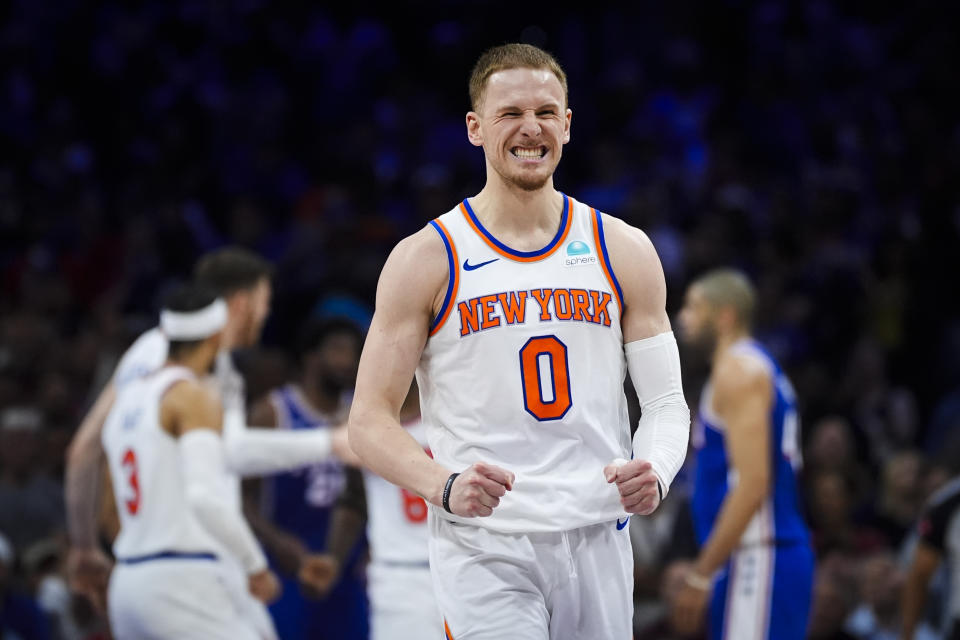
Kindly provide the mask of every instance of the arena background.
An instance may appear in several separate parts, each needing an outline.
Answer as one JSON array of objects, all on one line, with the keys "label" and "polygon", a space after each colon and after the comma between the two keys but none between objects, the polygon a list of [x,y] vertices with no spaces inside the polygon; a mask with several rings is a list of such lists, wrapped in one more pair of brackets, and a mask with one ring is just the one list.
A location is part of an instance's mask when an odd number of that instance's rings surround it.
[{"label": "arena background", "polygon": [[[283,5],[254,0],[226,3],[179,0],[132,3],[20,0],[0,6],[0,504],[0,530],[11,548],[0,556],[0,602],[14,592],[37,599],[54,619],[51,637],[96,637],[98,625],[62,592],[64,447],[124,348],[155,321],[158,301],[204,251],[230,244],[250,247],[276,263],[275,299],[262,348],[240,355],[252,399],[290,375],[289,356],[298,327],[313,313],[347,312],[360,321],[369,311],[379,270],[392,245],[483,186],[483,156],[466,141],[467,78],[474,59],[488,46],[519,39],[555,53],[569,75],[573,131],[555,180],[559,189],[646,230],[659,250],[669,285],[668,311],[677,312],[686,282],[708,267],[731,264],[749,272],[760,289],[759,335],[786,366],[798,390],[804,426],[804,496],[820,559],[813,636],[827,638],[845,623],[853,637],[872,637],[884,625],[896,629],[897,598],[919,508],[960,461],[960,149],[957,22],[943,3],[724,1],[641,2],[615,8],[456,2],[411,4],[404,19],[359,3]],[[682,483],[656,519],[637,525],[637,638],[671,638],[660,617],[675,563],[691,554]],[[684,372],[693,408],[703,372],[690,365]],[[875,612],[876,630],[863,628],[863,610]]]}]

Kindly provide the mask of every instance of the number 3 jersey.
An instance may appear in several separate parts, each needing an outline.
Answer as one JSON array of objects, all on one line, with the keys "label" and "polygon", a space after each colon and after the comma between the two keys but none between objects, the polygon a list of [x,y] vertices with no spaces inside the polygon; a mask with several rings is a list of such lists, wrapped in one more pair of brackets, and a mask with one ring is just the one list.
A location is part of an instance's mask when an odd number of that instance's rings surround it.
[{"label": "number 3 jersey", "polygon": [[187,502],[181,473],[177,439],[162,429],[160,422],[160,404],[165,393],[175,384],[184,380],[197,380],[186,368],[169,366],[129,381],[120,388],[101,434],[102,442],[107,459],[121,528],[113,546],[115,557],[128,559],[166,552],[217,552],[221,546],[197,521]]},{"label": "number 3 jersey", "polygon": [[482,225],[467,200],[430,223],[442,240],[448,255],[449,279],[443,306],[435,318],[417,371],[423,417],[430,447],[437,462],[457,472],[477,462],[492,463],[516,474],[516,482],[490,517],[464,520],[433,507],[438,516],[506,532],[561,531],[613,520],[624,514],[616,487],[605,482],[602,469],[617,457],[630,458],[630,436],[623,384],[626,369],[621,328],[622,292],[611,267],[604,239],[603,215],[564,195],[559,229],[548,245],[537,251],[518,251],[503,244]]}]

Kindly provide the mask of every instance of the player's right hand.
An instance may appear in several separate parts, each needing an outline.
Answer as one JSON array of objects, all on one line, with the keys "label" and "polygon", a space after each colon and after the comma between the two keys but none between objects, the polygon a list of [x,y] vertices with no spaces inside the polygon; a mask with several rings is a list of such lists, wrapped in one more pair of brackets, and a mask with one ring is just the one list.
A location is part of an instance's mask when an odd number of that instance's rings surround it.
[{"label": "player's right hand", "polygon": [[490,516],[506,492],[513,489],[514,474],[494,465],[479,462],[470,466],[456,477],[450,491],[449,504],[452,512],[456,515],[464,517],[483,517]]},{"label": "player's right hand", "polygon": [[265,604],[269,604],[275,601],[279,597],[281,590],[280,583],[276,575],[270,569],[264,569],[260,571],[249,575],[248,580],[248,590],[253,596]]},{"label": "player's right hand", "polygon": [[68,583],[71,590],[87,599],[96,611],[102,615],[106,615],[106,596],[110,573],[113,564],[106,554],[97,547],[84,548],[72,547],[68,550],[67,571]]}]

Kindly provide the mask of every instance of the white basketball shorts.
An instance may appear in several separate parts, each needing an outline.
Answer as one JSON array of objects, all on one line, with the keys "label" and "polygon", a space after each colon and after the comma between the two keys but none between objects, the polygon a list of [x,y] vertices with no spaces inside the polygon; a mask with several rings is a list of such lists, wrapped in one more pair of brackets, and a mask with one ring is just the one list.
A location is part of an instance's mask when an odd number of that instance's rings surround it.
[{"label": "white basketball shorts", "polygon": [[618,528],[616,521],[560,532],[516,534],[497,533],[475,525],[454,523],[435,516],[431,511],[430,567],[438,604],[448,640],[502,640],[507,637],[528,640],[630,640],[632,636],[633,597],[633,559],[627,527]]}]

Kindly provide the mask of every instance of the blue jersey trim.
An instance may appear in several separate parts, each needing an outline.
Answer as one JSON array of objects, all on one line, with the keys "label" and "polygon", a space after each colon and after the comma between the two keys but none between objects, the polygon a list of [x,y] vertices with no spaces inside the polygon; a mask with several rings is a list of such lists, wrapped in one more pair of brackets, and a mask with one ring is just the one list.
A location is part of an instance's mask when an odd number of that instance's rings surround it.
[{"label": "blue jersey trim", "polygon": [[595,210],[596,221],[601,250],[603,259],[608,269],[609,273],[617,292],[619,298],[622,302],[624,299],[622,289],[613,269],[612,264],[609,258],[608,251],[606,245],[601,213]]},{"label": "blue jersey trim", "polygon": [[476,216],[468,200],[464,199],[463,204],[470,218],[474,224],[492,244],[505,253],[520,258],[535,258],[550,253],[563,237],[567,228],[567,218],[571,213],[568,198],[565,194],[561,194],[563,197],[563,202],[562,215],[557,233],[548,245],[541,249],[536,251],[517,251],[502,243],[485,228]]},{"label": "blue jersey trim", "polygon": [[189,552],[167,551],[161,551],[156,553],[117,559],[118,563],[127,565],[138,564],[155,560],[170,559],[205,560],[208,561],[217,561],[217,555],[207,552]]},{"label": "blue jersey trim", "polygon": [[456,272],[458,268],[453,255],[453,251],[446,235],[435,220],[431,220],[430,223],[435,229],[442,239],[447,255],[449,272],[448,285],[444,300],[438,313],[430,327],[430,332],[434,331],[445,316],[454,293]]}]

